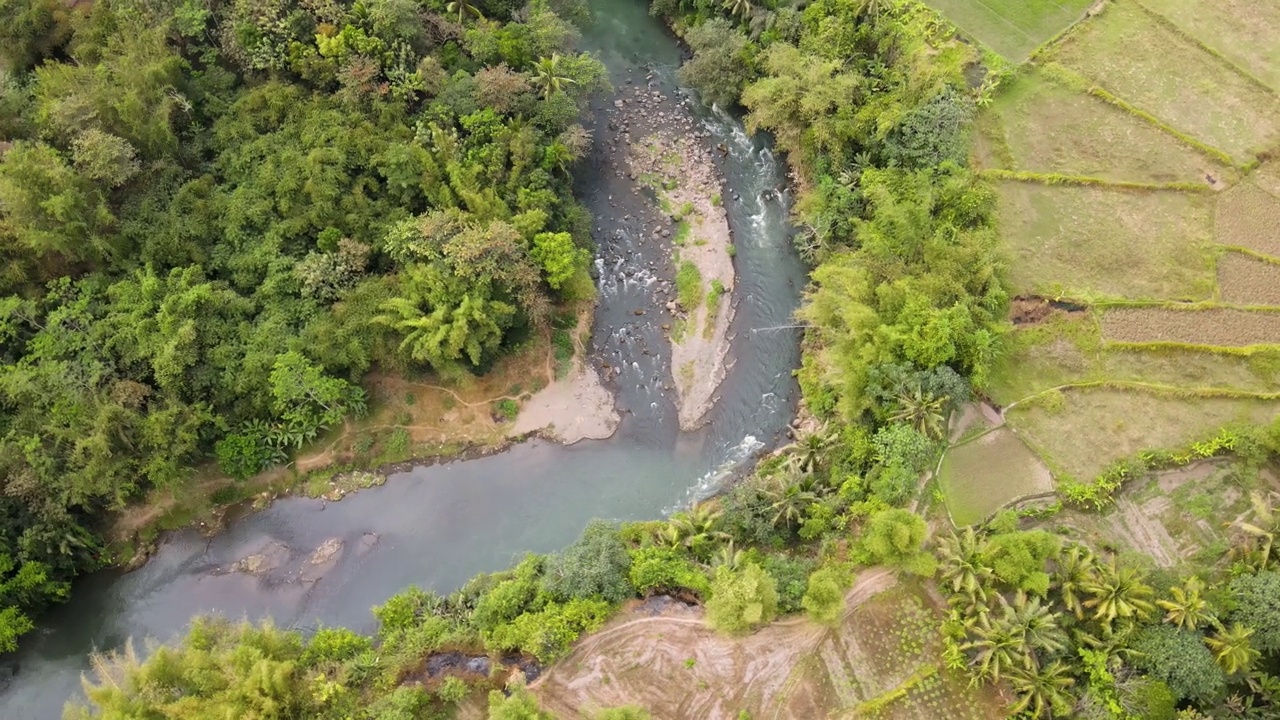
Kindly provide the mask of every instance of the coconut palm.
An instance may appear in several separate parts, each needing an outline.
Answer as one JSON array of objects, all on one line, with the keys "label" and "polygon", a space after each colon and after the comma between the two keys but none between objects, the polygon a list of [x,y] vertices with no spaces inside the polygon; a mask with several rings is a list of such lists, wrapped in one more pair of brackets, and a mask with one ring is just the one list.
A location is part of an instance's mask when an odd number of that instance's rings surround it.
[{"label": "coconut palm", "polygon": [[1051,655],[1063,652],[1067,643],[1067,635],[1058,623],[1056,615],[1049,606],[1043,603],[1039,597],[1030,596],[1019,590],[1012,603],[1004,603],[1002,622],[1007,622],[1013,629],[1023,645],[1024,665],[1028,667],[1035,667],[1039,665],[1039,653]]},{"label": "coconut palm", "polygon": [[1022,667],[1010,669],[1007,678],[1009,684],[1017,695],[1017,699],[1010,709],[1009,717],[1024,715],[1037,718],[1059,717],[1069,714],[1072,703],[1070,691],[1075,681],[1066,665],[1061,660],[1057,660],[1042,668],[1037,669]]},{"label": "coconut palm", "polygon": [[836,436],[824,425],[802,435],[795,444],[790,457],[794,459],[796,468],[800,473],[811,474],[816,473],[825,463],[828,455],[837,442]]},{"label": "coconut palm", "polygon": [[793,524],[798,524],[803,520],[805,512],[809,506],[818,501],[817,494],[811,489],[812,483],[795,482],[791,483],[778,482],[766,493],[772,501],[772,508],[775,514],[771,521],[775,527],[784,523],[789,529]]},{"label": "coconut palm", "polygon": [[726,10],[728,10],[731,17],[740,17],[745,20],[750,16],[754,8],[748,0],[724,0],[722,7]]},{"label": "coconut palm", "polygon": [[1203,582],[1197,577],[1193,576],[1186,579],[1181,587],[1170,587],[1170,599],[1156,601],[1156,605],[1166,611],[1165,621],[1182,629],[1193,631],[1207,624],[1216,623],[1216,619],[1208,609],[1208,604],[1201,596]]},{"label": "coconut palm", "polygon": [[1113,629],[1107,626],[1101,626],[1098,634],[1078,630],[1075,634],[1076,645],[1087,647],[1100,653],[1106,658],[1107,664],[1113,671],[1121,667],[1125,661],[1132,657],[1135,653],[1129,646],[1137,627],[1134,623],[1125,623]]},{"label": "coconut palm", "polygon": [[937,551],[941,561],[941,574],[943,582],[956,594],[964,593],[972,599],[987,600],[986,585],[992,573],[992,569],[981,561],[981,542],[976,532],[972,527],[968,527],[960,534],[952,533],[939,539]]},{"label": "coconut palm", "polygon": [[469,0],[452,0],[446,4],[446,12],[450,14],[457,14],[459,24],[464,21],[465,16],[469,15],[479,19],[483,18],[483,15],[476,5]]},{"label": "coconut palm", "polygon": [[945,432],[946,421],[945,412],[948,398],[935,396],[927,392],[918,383],[913,386],[900,392],[897,397],[899,408],[889,419],[895,422],[905,422],[925,436],[935,439],[941,439]]},{"label": "coconut palm", "polygon": [[734,548],[734,542],[731,538],[726,545],[722,546],[713,559],[712,564],[713,567],[726,567],[729,571],[737,570],[741,565],[744,559],[744,551]]},{"label": "coconut palm", "polygon": [[1086,546],[1073,544],[1064,551],[1056,561],[1052,582],[1059,590],[1064,607],[1079,619],[1084,619],[1084,608],[1082,602],[1085,585],[1096,577],[1096,558]]},{"label": "coconut palm", "polygon": [[983,613],[965,619],[971,624],[966,629],[971,639],[960,646],[962,650],[975,652],[971,662],[977,669],[977,677],[999,683],[1002,674],[1022,664],[1023,658],[1021,651],[1022,644],[1013,628],[1007,623],[992,618],[990,613]]},{"label": "coconut palm", "polygon": [[542,91],[544,99],[548,99],[553,95],[564,91],[567,86],[576,84],[575,80],[563,74],[562,59],[558,53],[553,53],[551,57],[542,57],[534,63],[531,83]]},{"label": "coconut palm", "polygon": [[1101,566],[1097,577],[1089,581],[1083,588],[1091,596],[1083,602],[1084,607],[1093,610],[1093,618],[1108,627],[1112,626],[1117,619],[1145,619],[1156,609],[1150,600],[1153,593],[1152,588],[1143,582],[1142,574],[1134,567],[1119,568],[1113,555],[1109,564]]},{"label": "coconut palm", "polygon": [[1222,628],[1215,634],[1204,639],[1223,671],[1230,675],[1247,672],[1260,655],[1259,651],[1252,647],[1250,639],[1255,630],[1234,622],[1229,628]]},{"label": "coconut palm", "polygon": [[1251,517],[1249,521],[1238,519],[1230,525],[1239,532],[1239,538],[1231,554],[1256,571],[1265,570],[1269,567],[1276,538],[1280,533],[1280,513],[1275,510],[1271,496],[1256,492],[1251,495]]},{"label": "coconut palm", "polygon": [[727,538],[726,534],[717,529],[723,513],[709,504],[705,503],[694,506],[690,510],[674,513],[668,523],[668,527],[673,528],[681,544],[696,552],[708,544]]}]

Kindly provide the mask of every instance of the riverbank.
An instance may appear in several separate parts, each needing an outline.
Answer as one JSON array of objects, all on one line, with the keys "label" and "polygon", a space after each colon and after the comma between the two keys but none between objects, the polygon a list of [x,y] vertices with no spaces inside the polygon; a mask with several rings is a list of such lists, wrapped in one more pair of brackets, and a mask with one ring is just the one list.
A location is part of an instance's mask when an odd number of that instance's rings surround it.
[{"label": "riverbank", "polygon": [[633,88],[614,101],[609,123],[630,179],[648,189],[666,221],[650,229],[650,241],[666,243],[674,273],[674,284],[660,286],[656,292],[666,295],[665,309],[674,315],[673,322],[662,326],[672,345],[671,365],[680,429],[687,431],[699,427],[714,404],[715,395],[726,374],[729,345],[728,330],[734,314],[735,273],[732,234],[724,204],[725,182],[711,155],[710,143],[685,104],[647,86]]}]

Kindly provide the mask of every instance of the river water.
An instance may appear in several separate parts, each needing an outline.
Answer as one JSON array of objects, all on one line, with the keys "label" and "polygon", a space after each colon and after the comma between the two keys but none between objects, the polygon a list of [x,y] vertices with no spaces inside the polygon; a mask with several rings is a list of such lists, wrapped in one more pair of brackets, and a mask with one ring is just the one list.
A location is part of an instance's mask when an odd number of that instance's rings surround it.
[{"label": "river water", "polygon": [[[737,282],[730,370],[705,428],[679,433],[671,394],[669,352],[658,325],[668,321],[654,292],[673,273],[668,260],[640,222],[646,202],[632,182],[616,173],[605,139],[611,98],[603,98],[589,119],[598,142],[580,182],[579,194],[596,216],[600,297],[593,342],[594,361],[623,369],[612,382],[624,418],[614,438],[566,446],[535,440],[488,457],[416,469],[392,475],[384,486],[362,491],[336,503],[291,497],[234,523],[211,540],[191,531],[170,535],[147,565],[131,573],[103,572],[77,581],[70,602],[48,614],[20,651],[4,659],[0,673],[13,675],[0,690],[0,719],[57,718],[65,701],[77,692],[90,650],[118,647],[130,638],[174,639],[196,613],[216,612],[233,617],[273,617],[277,624],[309,630],[324,624],[372,630],[371,607],[411,584],[447,592],[477,573],[502,569],[526,551],[549,552],[572,542],[590,518],[653,519],[712,492],[757,451],[781,441],[799,393],[791,374],[799,362],[798,335],[789,326],[806,274],[790,243],[786,194],[773,192],[784,180],[780,164],[763,141],[747,137],[735,118],[691,102],[710,141],[728,150],[720,165],[726,179],[725,203],[734,235]],[[598,21],[585,32],[583,45],[603,59],[621,96],[647,84],[676,98],[690,97],[675,81],[682,51],[641,0],[591,0]],[[312,551],[331,537],[344,541],[336,562],[319,579],[299,577]],[[260,577],[226,571],[233,561],[266,550],[283,554],[277,569]]]}]

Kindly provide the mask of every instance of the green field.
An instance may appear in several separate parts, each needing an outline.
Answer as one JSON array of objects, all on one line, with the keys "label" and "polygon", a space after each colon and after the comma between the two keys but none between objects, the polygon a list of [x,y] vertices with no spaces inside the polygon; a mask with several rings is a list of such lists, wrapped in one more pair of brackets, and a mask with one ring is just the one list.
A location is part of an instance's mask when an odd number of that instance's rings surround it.
[{"label": "green field", "polygon": [[1007,428],[998,428],[966,443],[948,449],[941,465],[939,478],[953,522],[958,526],[970,525],[982,521],[1007,504],[1022,497],[1052,491],[1054,487],[1048,468]]},{"label": "green field", "polygon": [[1079,19],[1095,0],[927,0],[927,4],[935,8],[965,33],[971,36],[1011,62],[1022,62],[1038,47]]}]

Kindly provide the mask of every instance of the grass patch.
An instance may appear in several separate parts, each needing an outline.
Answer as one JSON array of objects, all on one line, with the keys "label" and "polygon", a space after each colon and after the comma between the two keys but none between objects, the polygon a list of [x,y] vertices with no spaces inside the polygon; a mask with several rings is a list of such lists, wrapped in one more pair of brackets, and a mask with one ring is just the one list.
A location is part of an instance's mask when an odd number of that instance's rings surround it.
[{"label": "grass patch", "polygon": [[1016,292],[1091,300],[1108,298],[1204,300],[1212,297],[1215,281],[1212,221],[1214,196],[1170,191],[1140,192],[1071,185],[1049,186],[1017,182],[999,183],[1001,228],[1011,256],[1010,278]]},{"label": "grass patch", "polygon": [[1099,388],[1074,390],[1064,393],[1065,407],[1057,412],[1034,406],[1017,406],[1006,412],[1006,419],[1049,466],[1060,483],[1065,479],[1090,481],[1116,460],[1132,456],[1143,450],[1180,448],[1214,434],[1221,427],[1235,422],[1258,423],[1270,420],[1280,408],[1280,402],[1223,398],[1177,397],[1134,391]]},{"label": "grass patch", "polygon": [[692,313],[700,306],[704,296],[702,277],[698,267],[690,261],[681,261],[675,277],[678,301],[686,312]]},{"label": "grass patch", "polygon": [[1047,467],[1008,428],[999,428],[966,444],[950,448],[942,461],[939,478],[947,507],[954,522],[961,527],[980,522],[1011,501],[1027,495],[1053,491],[1054,485]]},{"label": "grass patch", "polygon": [[1105,12],[1066,39],[1054,52],[1056,58],[1132,104],[1150,112],[1175,127],[1231,155],[1239,163],[1249,163],[1256,153],[1280,140],[1280,99],[1264,90],[1229,64],[1149,16],[1134,2],[1109,3]]},{"label": "grass patch", "polygon": [[1199,310],[1185,310],[1157,307],[1109,308],[1101,317],[1102,334],[1105,340],[1126,343],[1156,343],[1172,345],[1209,346],[1228,348],[1243,348],[1262,345],[1280,345],[1280,312],[1252,311],[1229,308],[1214,308]]},{"label": "grass patch", "polygon": [[725,289],[722,283],[719,279],[713,279],[710,284],[710,288],[707,293],[706,299],[707,313],[707,321],[703,330],[703,334],[705,338],[709,338],[713,335],[721,299],[725,293]]},{"label": "grass patch", "polygon": [[672,236],[673,243],[677,246],[682,246],[686,244],[691,233],[691,227],[690,223],[684,220],[680,220],[676,224],[675,230]]},{"label": "grass patch", "polygon": [[1207,189],[1206,172],[1218,179],[1235,179],[1233,169],[1196,151],[1156,127],[1093,96],[1055,82],[1046,73],[1030,68],[1002,88],[1000,95],[985,112],[980,125],[989,142],[979,143],[978,163],[984,167],[1094,177],[1117,182],[1194,183]]},{"label": "grass patch", "polygon": [[1230,61],[1267,84],[1274,90],[1280,91],[1280,15],[1280,5],[1268,0],[1140,0],[1143,6],[1167,19],[1172,24],[1191,37],[1220,53]]},{"label": "grass patch", "polygon": [[1038,47],[1051,39],[1081,17],[1094,0],[926,0],[927,4],[935,8],[960,29],[1015,64],[1023,61]]}]

